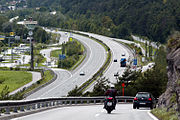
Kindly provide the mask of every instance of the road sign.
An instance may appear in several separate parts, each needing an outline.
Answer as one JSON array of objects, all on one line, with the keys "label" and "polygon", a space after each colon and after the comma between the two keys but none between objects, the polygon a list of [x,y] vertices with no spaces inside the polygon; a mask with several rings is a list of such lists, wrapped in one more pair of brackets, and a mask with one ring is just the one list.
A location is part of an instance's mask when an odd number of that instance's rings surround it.
[{"label": "road sign", "polygon": [[5,36],[0,36],[0,40],[4,40],[5,38]]},{"label": "road sign", "polygon": [[70,36],[69,41],[71,42],[73,40]]},{"label": "road sign", "polygon": [[134,59],[133,61],[133,65],[137,65],[137,59]]},{"label": "road sign", "polygon": [[59,54],[59,60],[64,60],[66,58],[65,54]]},{"label": "road sign", "polygon": [[10,36],[14,36],[14,32],[10,32]]},{"label": "road sign", "polygon": [[142,57],[142,62],[145,62],[145,57]]},{"label": "road sign", "polygon": [[20,36],[15,36],[15,40],[20,40]]},{"label": "road sign", "polygon": [[122,85],[122,96],[124,96],[124,91],[125,83],[120,84]]},{"label": "road sign", "polygon": [[123,86],[121,87],[125,87],[125,83],[120,84]]}]

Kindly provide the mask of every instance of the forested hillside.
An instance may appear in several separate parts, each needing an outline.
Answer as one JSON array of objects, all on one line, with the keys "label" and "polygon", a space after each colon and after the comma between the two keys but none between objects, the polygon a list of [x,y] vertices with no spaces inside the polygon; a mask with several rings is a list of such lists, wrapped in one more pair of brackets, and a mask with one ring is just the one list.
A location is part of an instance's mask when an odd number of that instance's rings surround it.
[{"label": "forested hillside", "polygon": [[[29,9],[16,11],[14,12],[8,13],[9,18],[19,14],[21,18],[29,16],[33,16],[33,20],[34,19],[38,20],[40,25],[45,26],[49,26],[65,28],[85,31],[92,32],[109,36],[128,39],[130,34],[135,34],[143,36],[147,36],[150,39],[158,42],[165,43],[167,38],[173,30],[180,30],[180,0],[27,0],[28,5]],[[53,16],[48,13],[54,10],[56,10],[57,14]],[[35,8],[41,8],[39,9],[33,9]]]},{"label": "forested hillside", "polygon": [[64,14],[70,16],[73,20],[75,19],[76,21],[66,21],[65,25],[61,24],[61,27],[71,28],[76,29],[104,34],[115,37],[123,38],[132,33],[144,36],[146,36],[150,39],[164,43],[167,37],[173,29],[180,30],[180,1],[176,0],[37,0],[28,0],[29,7],[34,7],[43,6],[47,7],[52,10],[53,8],[60,10]]}]

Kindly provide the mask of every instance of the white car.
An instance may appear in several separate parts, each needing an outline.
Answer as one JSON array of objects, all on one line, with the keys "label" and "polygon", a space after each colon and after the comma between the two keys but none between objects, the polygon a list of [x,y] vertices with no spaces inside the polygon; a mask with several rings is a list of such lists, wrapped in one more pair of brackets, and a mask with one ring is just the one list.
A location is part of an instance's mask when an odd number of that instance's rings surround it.
[{"label": "white car", "polygon": [[85,74],[84,70],[83,72],[82,70],[80,73],[81,76],[84,76]]},{"label": "white car", "polygon": [[120,54],[123,56],[125,56],[125,53]]}]

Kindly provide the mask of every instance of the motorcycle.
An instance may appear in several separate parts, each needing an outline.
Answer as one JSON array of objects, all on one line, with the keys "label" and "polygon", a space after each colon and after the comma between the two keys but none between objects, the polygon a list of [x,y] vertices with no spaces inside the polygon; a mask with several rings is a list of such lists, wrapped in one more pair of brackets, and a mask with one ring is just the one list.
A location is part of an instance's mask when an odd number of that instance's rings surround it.
[{"label": "motorcycle", "polygon": [[113,97],[107,97],[105,100],[105,107],[104,107],[107,111],[108,114],[110,114],[113,109],[114,111],[114,101]]}]

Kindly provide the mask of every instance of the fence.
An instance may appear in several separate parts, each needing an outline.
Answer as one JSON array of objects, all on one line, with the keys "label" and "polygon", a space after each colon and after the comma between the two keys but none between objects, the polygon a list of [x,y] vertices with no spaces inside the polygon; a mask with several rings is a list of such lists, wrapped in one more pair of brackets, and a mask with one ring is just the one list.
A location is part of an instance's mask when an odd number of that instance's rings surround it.
[{"label": "fence", "polygon": [[[72,105],[78,105],[85,104],[83,105],[94,104],[99,104],[104,102],[105,97],[62,97],[58,98],[54,98],[40,99],[28,100],[24,100],[6,101],[0,101],[0,109],[1,113],[0,115],[0,119],[9,117],[16,116],[17,117],[19,113],[25,113],[31,111],[36,111],[41,110],[45,108],[50,108],[59,107],[65,105],[71,106]],[[117,96],[117,103],[121,102],[126,103],[128,103],[133,102],[133,98],[135,97],[123,96]],[[23,116],[22,114],[21,116]]]}]

